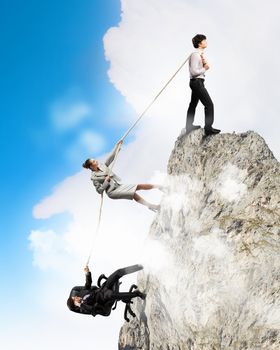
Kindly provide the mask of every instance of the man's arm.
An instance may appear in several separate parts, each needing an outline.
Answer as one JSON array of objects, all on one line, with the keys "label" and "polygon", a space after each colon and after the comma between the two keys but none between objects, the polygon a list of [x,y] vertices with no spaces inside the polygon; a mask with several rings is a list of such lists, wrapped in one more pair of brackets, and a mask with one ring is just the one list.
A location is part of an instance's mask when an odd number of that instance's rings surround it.
[{"label": "man's arm", "polygon": [[190,62],[190,71],[192,76],[198,76],[206,72],[206,68],[200,68],[199,65],[200,61],[201,63],[201,58],[199,54],[200,53],[194,53],[191,55]]},{"label": "man's arm", "polygon": [[92,280],[91,273],[87,265],[84,269],[84,271],[86,274],[86,278],[85,289],[88,290],[91,288]]},{"label": "man's arm", "polygon": [[98,303],[95,303],[92,307],[91,314],[94,318],[97,315],[105,316],[109,316],[110,314],[110,309],[109,311],[107,307],[107,309],[103,306]]},{"label": "man's arm", "polygon": [[94,308],[90,305],[83,303],[82,303],[80,307],[80,313],[87,314],[92,314],[92,309]]}]

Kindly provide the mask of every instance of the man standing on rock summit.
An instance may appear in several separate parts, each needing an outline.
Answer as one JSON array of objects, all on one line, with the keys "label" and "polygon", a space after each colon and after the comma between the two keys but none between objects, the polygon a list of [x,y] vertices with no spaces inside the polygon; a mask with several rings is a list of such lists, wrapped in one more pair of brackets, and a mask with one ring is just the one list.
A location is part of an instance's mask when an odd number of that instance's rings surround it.
[{"label": "man standing on rock summit", "polygon": [[206,36],[202,34],[197,34],[192,40],[194,47],[198,50],[191,54],[189,61],[190,82],[189,85],[192,91],[191,99],[187,113],[186,130],[187,134],[196,129],[200,128],[200,126],[193,125],[194,118],[195,112],[196,107],[199,101],[204,105],[205,109],[205,135],[219,134],[220,130],[218,129],[214,129],[212,126],[214,119],[214,106],[212,101],[204,85],[205,76],[205,72],[209,69],[209,65],[204,56],[204,50],[207,46]]}]

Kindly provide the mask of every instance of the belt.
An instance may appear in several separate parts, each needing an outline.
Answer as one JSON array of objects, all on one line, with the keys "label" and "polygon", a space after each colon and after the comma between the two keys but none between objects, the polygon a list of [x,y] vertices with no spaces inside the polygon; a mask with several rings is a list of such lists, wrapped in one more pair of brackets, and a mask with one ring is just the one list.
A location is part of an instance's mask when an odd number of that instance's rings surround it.
[{"label": "belt", "polygon": [[203,81],[204,83],[205,79],[201,78],[190,78],[190,80],[195,81],[193,80],[198,80],[198,79]]}]

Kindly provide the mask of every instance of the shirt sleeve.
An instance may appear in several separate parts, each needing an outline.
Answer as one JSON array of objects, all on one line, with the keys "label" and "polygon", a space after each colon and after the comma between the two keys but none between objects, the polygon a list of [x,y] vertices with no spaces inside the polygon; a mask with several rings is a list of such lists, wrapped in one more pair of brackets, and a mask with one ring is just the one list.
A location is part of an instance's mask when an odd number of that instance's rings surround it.
[{"label": "shirt sleeve", "polygon": [[85,289],[89,290],[91,288],[92,280],[91,273],[90,271],[86,273],[86,278]]},{"label": "shirt sleeve", "polygon": [[206,69],[202,67],[201,69],[200,66],[201,58],[199,54],[200,53],[194,53],[191,55],[190,62],[190,72],[193,77],[198,76],[204,73],[205,73]]},{"label": "shirt sleeve", "polygon": [[104,180],[103,184],[99,184],[101,183],[97,180],[96,180],[93,178],[92,180],[96,190],[99,194],[101,194],[107,189],[110,184],[111,183],[107,180]]},{"label": "shirt sleeve", "polygon": [[105,162],[106,166],[108,166],[112,163],[115,158],[118,146],[116,145],[111,153],[108,157]]}]

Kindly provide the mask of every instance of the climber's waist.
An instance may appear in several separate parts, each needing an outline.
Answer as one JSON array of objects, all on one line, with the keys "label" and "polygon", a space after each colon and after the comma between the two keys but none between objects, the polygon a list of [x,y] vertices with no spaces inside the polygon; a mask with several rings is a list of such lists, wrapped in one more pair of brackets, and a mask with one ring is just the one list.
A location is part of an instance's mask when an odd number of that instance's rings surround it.
[{"label": "climber's waist", "polygon": [[193,81],[196,80],[200,80],[204,82],[206,80],[202,78],[192,78],[189,80]]}]

